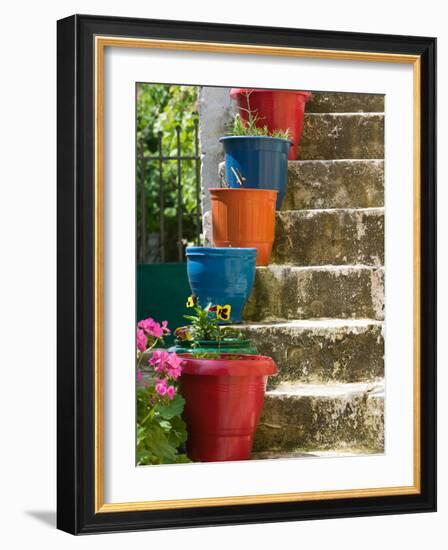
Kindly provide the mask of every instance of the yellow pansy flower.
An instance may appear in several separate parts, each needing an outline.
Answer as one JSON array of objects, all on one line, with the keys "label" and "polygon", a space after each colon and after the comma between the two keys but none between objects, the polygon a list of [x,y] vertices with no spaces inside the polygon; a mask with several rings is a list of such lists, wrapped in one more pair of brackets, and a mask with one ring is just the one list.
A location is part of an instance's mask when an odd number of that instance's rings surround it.
[{"label": "yellow pansy flower", "polygon": [[196,297],[194,296],[189,296],[187,300],[186,305],[187,308],[191,308],[195,306],[196,304]]},{"label": "yellow pansy flower", "polygon": [[224,321],[228,321],[230,320],[231,310],[231,306],[227,304],[227,305],[222,306],[218,305],[216,307],[216,315],[218,319]]}]

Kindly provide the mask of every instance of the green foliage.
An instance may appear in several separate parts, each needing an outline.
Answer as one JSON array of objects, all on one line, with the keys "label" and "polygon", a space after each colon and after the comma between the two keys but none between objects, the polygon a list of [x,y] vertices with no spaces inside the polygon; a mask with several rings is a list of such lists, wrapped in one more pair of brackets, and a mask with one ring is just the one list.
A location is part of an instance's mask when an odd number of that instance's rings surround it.
[{"label": "green foliage", "polygon": [[223,327],[219,330],[221,330],[221,336],[223,339],[244,340],[246,339],[243,333],[240,331],[232,327]]},{"label": "green foliage", "polygon": [[218,352],[206,351],[192,351],[192,356],[196,359],[211,359],[211,360],[215,359],[219,359],[222,355]]},{"label": "green foliage", "polygon": [[172,400],[165,400],[164,402],[157,404],[156,411],[163,419],[170,420],[177,416],[181,417],[180,416],[182,413],[184,408],[185,402],[184,398],[178,393],[177,393]]},{"label": "green foliage", "polygon": [[246,92],[244,95],[246,99],[246,107],[240,107],[240,110],[247,113],[247,120],[244,121],[239,114],[236,115],[229,127],[228,134],[234,136],[245,136],[266,137],[270,137],[286,139],[291,139],[291,135],[289,129],[285,131],[281,130],[275,130],[271,132],[269,131],[267,126],[260,123],[260,117],[250,109],[250,96],[252,92]]},{"label": "green foliage", "polygon": [[244,136],[267,137],[271,137],[285,139],[290,139],[290,134],[289,129],[285,131],[277,130],[270,132],[267,126],[258,126],[259,118],[255,115],[250,114],[246,123],[239,114],[236,114],[228,130],[228,135],[235,136]]},{"label": "green foliage", "polygon": [[[206,351],[193,351],[192,356],[197,359],[211,359],[209,360],[219,359],[223,357],[222,353],[218,352]],[[239,355],[225,355],[225,359],[228,360],[238,360],[243,359],[243,357]]]},{"label": "green foliage", "polygon": [[219,343],[228,340],[246,340],[242,332],[232,327],[226,327],[218,324],[217,318],[210,310],[213,304],[209,304],[203,309],[197,299],[195,305],[188,304],[187,307],[193,308],[194,314],[184,315],[184,318],[190,321],[192,325],[180,327],[175,330],[175,335],[178,340],[187,342],[192,341],[194,347],[198,347],[201,341],[215,341]]},{"label": "green foliage", "polygon": [[[162,153],[166,156],[177,156],[177,136],[176,127],[180,126],[180,147],[182,156],[191,156],[195,154],[195,120],[198,121],[197,104],[198,87],[194,86],[183,86],[164,84],[137,84],[137,109],[136,116],[137,134],[136,138],[137,152],[137,176],[136,181],[138,249],[140,253],[141,223],[141,192],[142,170],[141,155],[150,156],[158,156],[158,133],[163,134]],[[167,261],[176,261],[177,216],[177,162],[172,160],[163,162],[165,239],[167,250]],[[146,162],[144,172],[145,202],[146,206],[145,225],[147,234],[159,232],[160,225],[159,178],[159,162],[155,160]],[[195,233],[196,193],[196,167],[194,161],[182,161],[182,199],[184,234],[188,242],[192,242],[192,237]]]},{"label": "green foliage", "polygon": [[153,386],[137,389],[137,465],[147,465],[181,463],[191,462],[186,454],[181,452],[187,438],[186,426],[181,416],[186,402],[178,392],[171,401],[167,397],[161,402],[157,396]]},{"label": "green foliage", "polygon": [[193,346],[197,346],[200,340],[220,340],[221,334],[217,320],[216,315],[211,315],[209,311],[213,304],[208,304],[206,307],[202,308],[199,302],[194,307],[194,315],[184,315],[184,318],[191,322],[191,334],[193,342]]}]

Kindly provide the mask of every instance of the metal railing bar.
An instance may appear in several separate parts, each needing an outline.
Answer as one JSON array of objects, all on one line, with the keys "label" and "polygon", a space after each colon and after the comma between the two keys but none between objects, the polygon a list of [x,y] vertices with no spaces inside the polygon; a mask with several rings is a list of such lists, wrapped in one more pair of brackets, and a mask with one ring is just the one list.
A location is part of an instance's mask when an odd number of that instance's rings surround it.
[{"label": "metal railing bar", "polygon": [[146,205],[145,182],[145,162],[143,161],[144,149],[144,138],[142,137],[140,141],[140,193],[141,215],[141,246],[140,253],[142,262],[145,262],[146,258]]},{"label": "metal railing bar", "polygon": [[[168,156],[162,156],[161,159],[163,161],[176,160],[174,161],[182,160],[180,161],[187,160],[192,161],[196,160],[200,160],[200,157],[194,156],[179,156],[181,157],[176,156],[172,157],[173,156],[166,157]],[[145,161],[159,161],[161,157],[157,156],[146,156],[142,159]]]},{"label": "metal railing bar", "polygon": [[198,121],[197,117],[194,121],[195,147],[195,153],[196,161],[195,159],[196,177],[196,244],[199,245],[200,243],[201,226],[200,221],[201,210],[200,199],[200,160],[199,151],[198,128]]},{"label": "metal railing bar", "polygon": [[160,130],[158,133],[158,147],[159,157],[157,157],[159,162],[159,210],[160,208],[159,217],[159,237],[160,241],[159,245],[160,249],[160,259],[161,263],[165,263],[165,238],[164,231],[165,233],[164,224],[164,195],[163,172],[163,165],[162,142],[162,133]]},{"label": "metal railing bar", "polygon": [[181,153],[180,134],[181,128],[178,124],[176,127],[177,141],[177,189],[178,193],[177,194],[178,198],[177,203],[178,231],[178,240],[177,244],[178,248],[178,258],[181,263],[183,260],[183,219],[182,188],[181,177],[182,179],[181,157]]}]

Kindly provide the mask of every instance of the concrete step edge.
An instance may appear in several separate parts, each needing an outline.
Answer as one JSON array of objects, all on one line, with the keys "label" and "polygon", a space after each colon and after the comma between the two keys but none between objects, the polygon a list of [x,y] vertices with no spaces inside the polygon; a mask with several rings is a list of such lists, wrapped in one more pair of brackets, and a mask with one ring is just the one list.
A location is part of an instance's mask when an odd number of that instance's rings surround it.
[{"label": "concrete step edge", "polygon": [[276,322],[244,322],[240,325],[229,325],[237,330],[239,326],[250,329],[264,328],[269,329],[275,329],[292,328],[302,330],[325,330],[346,329],[352,331],[355,329],[367,329],[374,326],[384,327],[384,321],[372,319],[354,318],[356,319],[334,318],[318,318],[314,319],[292,320],[280,320]]},{"label": "concrete step edge", "polygon": [[374,271],[380,269],[384,269],[384,266],[375,266],[364,264],[334,264],[312,265],[303,266],[299,265],[281,264],[273,263],[266,266],[257,266],[256,269],[262,271],[281,271],[287,269],[294,272],[317,271],[350,271],[354,272],[359,271]]},{"label": "concrete step edge", "polygon": [[[380,164],[384,164],[385,160],[383,158],[375,159],[370,158],[362,159],[350,158],[345,159],[319,159],[299,160],[301,159],[293,160],[289,160],[288,163],[290,165],[298,165],[298,166],[306,164],[328,164],[343,163],[350,164],[361,163]],[[223,161],[221,164],[224,166],[225,164]]]},{"label": "concrete step edge", "polygon": [[314,209],[286,210],[278,211],[277,214],[282,216],[287,215],[301,216],[310,215],[318,215],[322,213],[327,213],[336,214],[340,213],[353,214],[375,214],[380,215],[385,213],[385,207],[381,207],[377,207],[347,208],[334,208]]},{"label": "concrete step edge", "polygon": [[292,383],[282,383],[274,389],[267,391],[266,395],[270,397],[282,397],[303,398],[305,397],[334,399],[343,398],[348,398],[363,394],[374,397],[384,397],[384,379],[372,382],[364,382],[333,384],[314,384]]},{"label": "concrete step edge", "polygon": [[361,117],[365,118],[372,117],[384,116],[386,112],[382,111],[378,111],[376,112],[372,111],[366,112],[368,111],[362,112],[309,112],[305,111],[305,117],[325,117],[332,116],[337,117],[335,116],[352,117]]}]

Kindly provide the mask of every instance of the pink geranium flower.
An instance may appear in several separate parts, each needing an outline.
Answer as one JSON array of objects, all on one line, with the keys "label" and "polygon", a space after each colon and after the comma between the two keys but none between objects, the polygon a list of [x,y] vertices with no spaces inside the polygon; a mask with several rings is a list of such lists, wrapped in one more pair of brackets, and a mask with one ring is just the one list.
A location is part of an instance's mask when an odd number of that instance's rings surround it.
[{"label": "pink geranium flower", "polygon": [[167,325],[168,325],[168,323],[165,319],[165,321],[162,321],[162,325],[161,326],[163,333],[164,337],[166,335],[169,335],[171,332]]},{"label": "pink geranium flower", "polygon": [[141,352],[145,352],[147,345],[147,337],[143,329],[137,328],[136,341],[138,350]]},{"label": "pink geranium flower", "polygon": [[148,318],[138,322],[138,327],[146,332],[146,334],[155,338],[162,338],[168,331],[167,326],[167,322],[162,323],[162,326],[153,319],[152,318]]},{"label": "pink geranium flower", "polygon": [[182,361],[175,353],[171,353],[168,358],[167,361],[168,364],[167,373],[169,377],[175,380],[181,375],[182,371]]},{"label": "pink geranium flower", "polygon": [[174,386],[171,385],[167,387],[166,392],[167,396],[172,400],[174,398],[176,391],[174,387]]},{"label": "pink geranium flower", "polygon": [[[176,387],[174,383],[182,373],[182,360],[174,353],[170,353],[164,350],[157,349],[152,352],[148,362],[153,368],[158,377],[154,380],[154,387],[155,391],[159,397],[168,397],[171,401],[176,394]],[[141,320],[137,324],[136,340],[138,350],[142,353],[153,349],[157,344],[158,340],[169,334],[168,323],[166,320],[160,324],[151,318]],[[139,367],[141,362],[137,366],[137,381],[142,381],[142,373]],[[143,356],[144,355],[140,355],[140,362]]]},{"label": "pink geranium flower", "polygon": [[169,357],[169,353],[165,351],[161,350],[157,350],[152,353],[152,357],[148,360],[149,364],[153,366],[156,372],[161,373],[165,371],[167,362]]},{"label": "pink geranium flower", "polygon": [[167,394],[168,389],[167,387],[167,383],[165,379],[157,379],[156,382],[155,388],[157,393],[162,397]]}]

